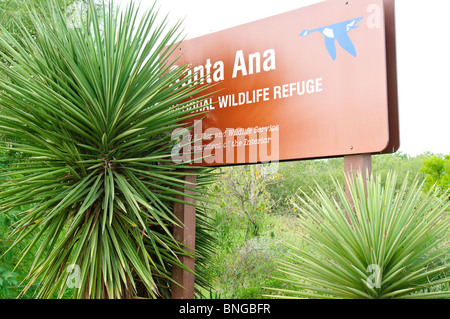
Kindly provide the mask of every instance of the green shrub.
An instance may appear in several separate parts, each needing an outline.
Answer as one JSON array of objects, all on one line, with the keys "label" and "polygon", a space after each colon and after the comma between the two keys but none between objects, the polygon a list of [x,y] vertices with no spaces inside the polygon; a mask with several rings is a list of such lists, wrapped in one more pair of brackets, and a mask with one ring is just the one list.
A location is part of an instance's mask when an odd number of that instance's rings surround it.
[{"label": "green shrub", "polygon": [[436,197],[434,192],[423,193],[423,184],[417,180],[409,186],[407,176],[398,190],[396,186],[397,178],[395,173],[389,173],[383,187],[380,176],[372,177],[367,183],[367,192],[362,177],[350,182],[351,197],[354,207],[346,196],[342,186],[333,178],[338,197],[335,201],[319,186],[315,193],[321,202],[316,202],[307,197],[299,197],[300,222],[307,235],[305,239],[311,248],[307,250],[291,247],[296,253],[290,253],[278,262],[279,271],[289,276],[289,279],[279,279],[295,286],[295,289],[270,288],[276,297],[351,298],[430,298],[449,297],[448,285],[450,281],[449,222],[449,202],[441,197]]},{"label": "green shrub", "polygon": [[444,157],[438,156],[433,156],[428,158],[423,162],[423,166],[420,170],[421,172],[426,174],[426,178],[425,189],[427,190],[436,187],[441,194],[447,191],[450,187],[450,155]]},{"label": "green shrub", "polygon": [[273,280],[272,277],[276,269],[275,259],[281,256],[285,248],[277,241],[269,237],[255,237],[244,242],[242,246],[238,248],[234,251],[223,256],[215,270],[215,285],[217,293],[226,298],[241,299],[252,299],[261,298],[264,285],[268,285]]},{"label": "green shrub", "polygon": [[[185,76],[186,67],[173,68],[172,54],[180,40],[179,23],[169,29],[166,19],[159,23],[155,6],[143,13],[131,2],[123,12],[114,7],[114,3],[97,5],[94,0],[89,0],[87,11],[79,26],[74,26],[52,0],[41,4],[41,10],[31,8],[29,14],[33,35],[22,25],[19,38],[5,30],[0,38],[0,57],[9,63],[0,63],[0,106],[0,124],[9,152],[28,155],[23,161],[18,157],[0,173],[0,215],[15,211],[17,219],[12,232],[14,240],[10,251],[24,245],[17,263],[23,265],[27,257],[32,259],[23,288],[23,294],[31,287],[38,287],[37,298],[63,298],[70,293],[72,298],[171,298],[172,267],[185,267],[177,256],[189,254],[173,235],[172,228],[181,223],[173,213],[173,205],[181,194],[201,201],[198,189],[188,195],[178,189],[186,174],[198,175],[199,186],[208,178],[208,171],[200,169],[182,173],[176,169],[189,169],[188,165],[172,163],[171,133],[192,115],[188,105],[202,99],[196,95],[206,88],[191,76]],[[207,254],[209,238],[202,230],[206,223],[198,223],[197,232],[199,261]],[[199,266],[196,279],[202,285],[202,272]],[[75,276],[76,289],[70,284]]]}]

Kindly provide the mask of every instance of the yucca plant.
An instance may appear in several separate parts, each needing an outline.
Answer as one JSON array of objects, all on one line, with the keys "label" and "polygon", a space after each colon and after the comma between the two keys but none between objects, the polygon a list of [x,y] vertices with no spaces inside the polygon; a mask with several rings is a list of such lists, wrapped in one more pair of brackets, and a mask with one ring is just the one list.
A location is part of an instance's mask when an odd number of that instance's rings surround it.
[{"label": "yucca plant", "polygon": [[403,182],[401,188],[396,188],[396,173],[389,173],[383,186],[380,176],[371,177],[366,188],[362,177],[348,180],[352,200],[348,199],[341,185],[333,179],[338,195],[338,199],[332,199],[318,186],[316,193],[321,202],[314,202],[305,195],[305,200],[301,197],[296,205],[301,212],[299,217],[305,234],[304,238],[308,248],[291,247],[292,252],[284,259],[278,262],[279,270],[286,275],[281,281],[295,288],[287,289],[272,289],[275,294],[271,297],[292,298],[340,298],[361,299],[406,298],[430,298],[449,297],[450,267],[449,232],[449,211],[450,203],[443,197],[436,197],[436,192],[423,193],[423,183],[416,179],[408,190],[408,176]]},{"label": "yucca plant", "polygon": [[[26,155],[23,160],[3,170],[4,181],[0,186],[0,213],[18,211],[19,219],[12,232],[15,244],[28,241],[19,262],[29,255],[35,258],[25,282],[24,294],[31,286],[37,286],[36,297],[47,298],[69,296],[77,298],[130,298],[134,297],[169,298],[172,266],[184,267],[176,256],[186,254],[184,247],[173,238],[172,227],[180,224],[173,214],[173,203],[180,200],[175,195],[182,195],[181,178],[186,174],[197,174],[199,186],[210,176],[208,171],[199,169],[180,172],[184,164],[173,164],[171,157],[171,132],[192,115],[188,107],[204,89],[187,76],[184,67],[172,68],[170,57],[180,39],[180,23],[170,28],[166,18],[158,22],[158,12],[155,6],[143,13],[131,3],[124,11],[118,10],[113,3],[99,4],[89,1],[87,11],[82,14],[84,20],[77,24],[72,23],[53,2],[41,3],[43,8],[28,8],[35,34],[30,34],[26,27],[20,28],[21,36],[18,41],[4,29],[0,44],[7,51],[0,53],[7,63],[1,64],[0,93],[0,129],[6,141],[2,147]],[[209,225],[200,216],[197,235],[199,260],[205,257],[211,239],[203,229]],[[191,197],[201,201],[201,192],[198,188]],[[200,266],[197,270],[197,278],[204,284]]]}]

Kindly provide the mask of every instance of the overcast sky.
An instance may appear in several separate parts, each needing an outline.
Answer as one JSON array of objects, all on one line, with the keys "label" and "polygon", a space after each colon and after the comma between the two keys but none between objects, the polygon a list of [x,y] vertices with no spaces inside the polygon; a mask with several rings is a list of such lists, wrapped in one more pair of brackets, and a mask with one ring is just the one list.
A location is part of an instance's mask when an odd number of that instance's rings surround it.
[{"label": "overcast sky", "polygon": [[[450,74],[449,31],[450,0],[396,0],[397,49],[399,99],[401,152],[414,156],[427,151],[435,153],[450,154]],[[157,0],[162,14],[168,14],[173,22],[184,18],[184,32],[188,38],[192,38],[292,10],[323,1],[322,0],[163,0]],[[115,0],[124,4],[130,1],[140,2],[142,9],[149,6],[154,2],[147,0]]]}]

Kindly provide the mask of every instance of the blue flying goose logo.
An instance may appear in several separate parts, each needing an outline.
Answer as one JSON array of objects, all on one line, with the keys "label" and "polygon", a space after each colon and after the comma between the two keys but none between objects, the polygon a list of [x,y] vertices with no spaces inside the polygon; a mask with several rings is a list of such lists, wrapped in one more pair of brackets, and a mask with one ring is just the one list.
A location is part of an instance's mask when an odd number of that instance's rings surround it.
[{"label": "blue flying goose logo", "polygon": [[362,20],[363,16],[358,18],[354,19],[330,25],[311,30],[305,30],[300,33],[299,36],[305,37],[314,32],[320,32],[324,36],[325,40],[325,45],[329,53],[333,60],[335,60],[337,55],[336,48],[336,40],[340,46],[353,56],[356,57],[356,50],[354,45],[348,34],[350,30],[358,28],[358,22]]}]

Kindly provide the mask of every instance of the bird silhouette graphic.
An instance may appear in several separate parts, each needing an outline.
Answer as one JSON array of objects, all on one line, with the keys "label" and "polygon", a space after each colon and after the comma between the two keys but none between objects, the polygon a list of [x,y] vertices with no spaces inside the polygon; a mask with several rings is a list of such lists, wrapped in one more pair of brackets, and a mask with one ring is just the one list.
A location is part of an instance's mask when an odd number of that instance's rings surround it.
[{"label": "bird silhouette graphic", "polygon": [[353,56],[356,57],[356,50],[354,45],[348,34],[349,31],[353,29],[358,28],[358,22],[362,20],[363,16],[358,18],[354,19],[318,28],[311,30],[305,30],[301,32],[298,36],[305,37],[314,32],[320,32],[324,36],[325,40],[325,45],[329,53],[333,60],[335,60],[337,55],[335,42],[337,41],[341,47]]}]

